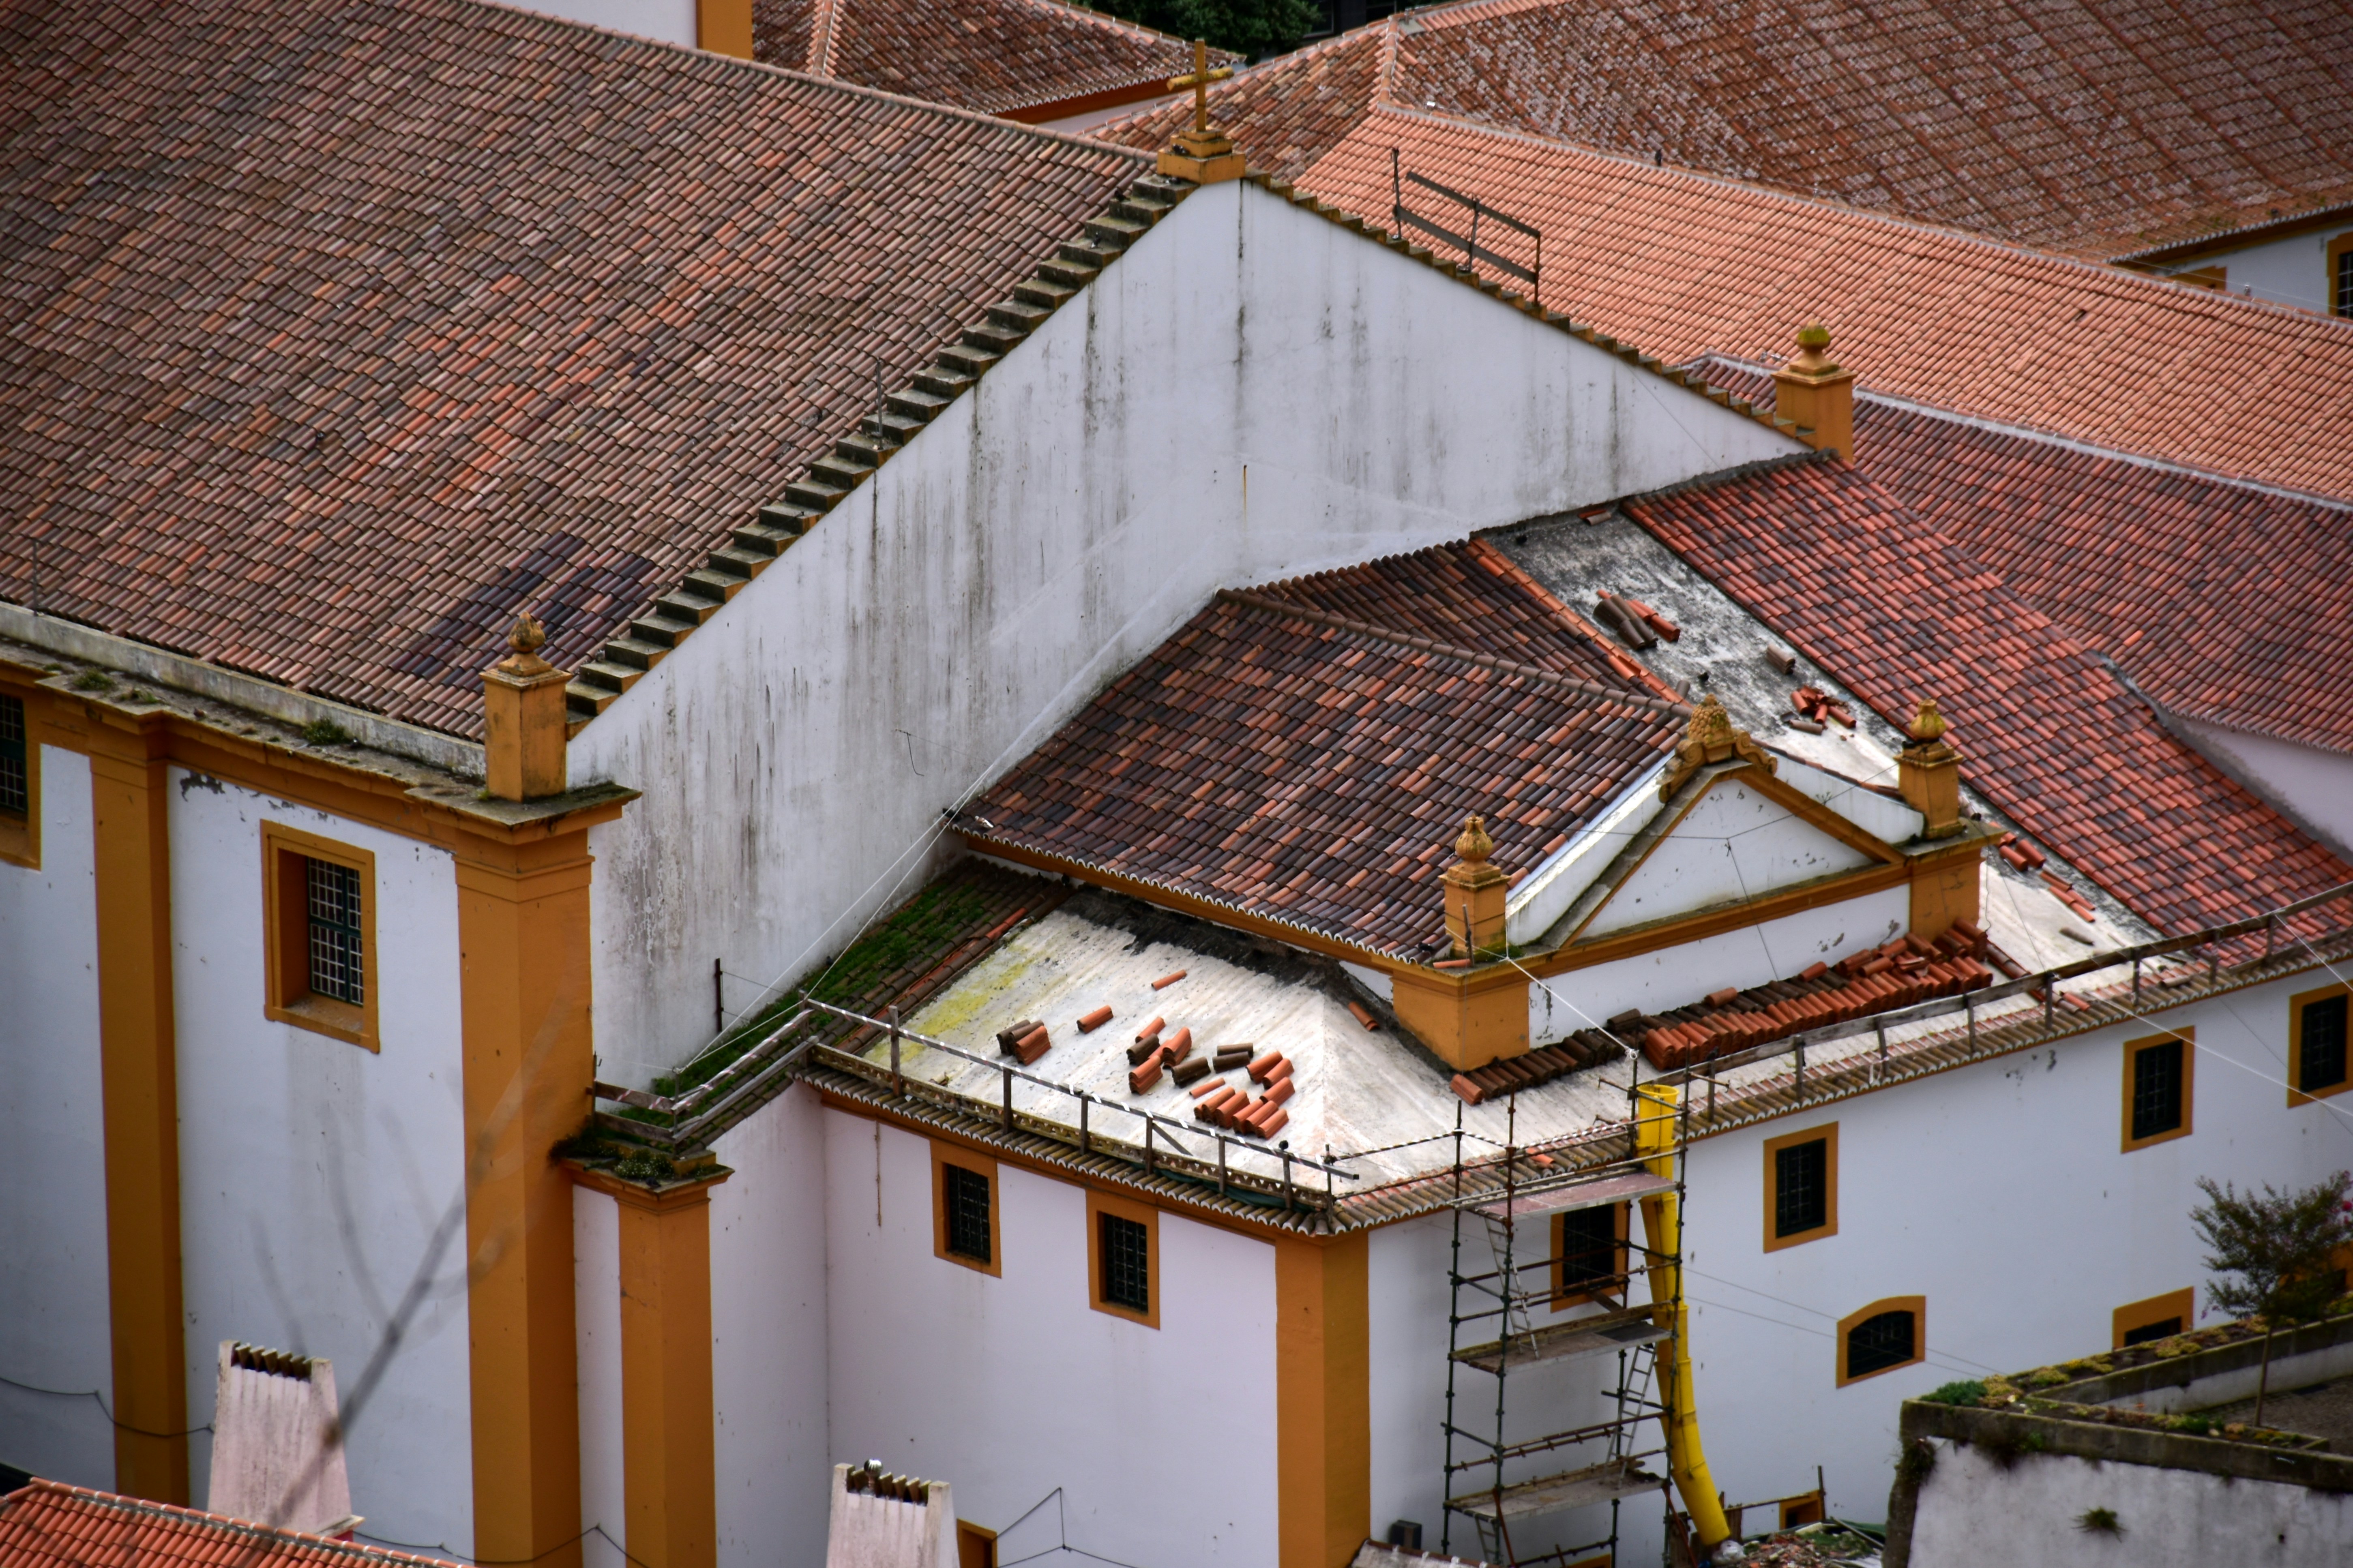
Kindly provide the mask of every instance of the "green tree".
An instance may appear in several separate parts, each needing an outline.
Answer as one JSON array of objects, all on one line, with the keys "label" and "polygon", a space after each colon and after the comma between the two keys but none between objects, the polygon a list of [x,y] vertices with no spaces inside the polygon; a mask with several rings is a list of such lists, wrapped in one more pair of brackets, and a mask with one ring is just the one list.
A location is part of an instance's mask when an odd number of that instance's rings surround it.
[{"label": "green tree", "polygon": [[1313,0],[1093,0],[1095,9],[1187,39],[1202,38],[1213,47],[1239,53],[1254,61],[1295,47],[1302,37],[1321,20],[1321,6]]},{"label": "green tree", "polygon": [[2332,1254],[2353,1238],[2353,1215],[2348,1215],[2348,1192],[2353,1173],[2340,1172],[2307,1189],[2282,1191],[2264,1184],[2261,1192],[2239,1195],[2232,1186],[2202,1177],[2196,1183],[2210,1203],[2192,1211],[2191,1222],[2210,1250],[2204,1265],[2218,1275],[2235,1276],[2208,1282],[2210,1303],[2235,1317],[2261,1314],[2264,1326],[2264,1342],[2253,1424],[2262,1425],[2273,1334],[2280,1325],[2309,1321],[2320,1317],[2345,1289],[2344,1276],[2331,1266]]}]

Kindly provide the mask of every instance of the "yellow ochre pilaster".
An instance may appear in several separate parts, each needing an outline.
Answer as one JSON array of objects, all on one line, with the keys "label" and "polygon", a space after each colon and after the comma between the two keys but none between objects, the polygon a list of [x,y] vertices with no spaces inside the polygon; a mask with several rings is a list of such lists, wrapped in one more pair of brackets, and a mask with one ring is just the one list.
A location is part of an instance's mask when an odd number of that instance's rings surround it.
[{"label": "yellow ochre pilaster", "polygon": [[607,1187],[618,1203],[627,1540],[631,1556],[649,1568],[712,1568],[716,1562],[715,1432],[710,1271],[710,1190],[726,1178],[724,1174],[658,1192],[617,1181]]},{"label": "yellow ochre pilaster", "polygon": [[1357,1232],[1332,1237],[1283,1237],[1276,1241],[1279,1552],[1280,1568],[1345,1568],[1370,1529],[1367,1235]]}]

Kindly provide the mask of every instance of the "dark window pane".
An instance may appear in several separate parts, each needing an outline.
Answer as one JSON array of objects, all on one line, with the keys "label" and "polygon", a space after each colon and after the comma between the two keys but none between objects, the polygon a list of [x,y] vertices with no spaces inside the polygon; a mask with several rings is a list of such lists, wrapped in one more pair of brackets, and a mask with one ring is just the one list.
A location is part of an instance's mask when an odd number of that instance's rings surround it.
[{"label": "dark window pane", "polygon": [[2318,1090],[2343,1084],[2347,1079],[2347,1033],[2348,997],[2340,994],[2306,1005],[2302,1011],[2300,1037],[2298,1087],[2306,1090]]},{"label": "dark window pane", "polygon": [[952,1164],[944,1164],[947,1251],[985,1263],[992,1261],[989,1207],[991,1184],[986,1175]]},{"label": "dark window pane", "polygon": [[0,810],[23,815],[29,809],[25,710],[22,700],[0,695]]},{"label": "dark window pane", "polygon": [[2124,1336],[2124,1345],[2131,1346],[2169,1337],[2182,1332],[2184,1326],[2181,1318],[2174,1317],[2150,1323],[2127,1331]]},{"label": "dark window pane", "polygon": [[2182,1076],[2183,1043],[2177,1039],[2140,1048],[2134,1056],[2132,1139],[2138,1141],[2178,1130],[2182,1124]]},{"label": "dark window pane", "polygon": [[1141,1312],[1149,1312],[1148,1235],[1145,1225],[1106,1213],[1099,1215],[1103,1301]]},{"label": "dark window pane", "polygon": [[361,879],[357,870],[306,857],[309,916],[310,988],[314,994],[357,1005],[364,1002]]},{"label": "dark window pane", "polygon": [[2348,249],[2338,255],[2335,292],[2335,313],[2341,317],[2353,317],[2353,249]]},{"label": "dark window pane", "polygon": [[1827,1140],[1818,1140],[1781,1148],[1776,1152],[1776,1238],[1783,1238],[1824,1227],[1828,1222],[1828,1168]]},{"label": "dark window pane", "polygon": [[1567,1212],[1562,1217],[1560,1253],[1560,1291],[1564,1293],[1593,1288],[1615,1289],[1619,1284],[1618,1217],[1621,1210],[1617,1205]]},{"label": "dark window pane", "polygon": [[1879,1313],[1857,1325],[1848,1335],[1847,1372],[1850,1380],[1915,1360],[1915,1316],[1906,1310]]}]

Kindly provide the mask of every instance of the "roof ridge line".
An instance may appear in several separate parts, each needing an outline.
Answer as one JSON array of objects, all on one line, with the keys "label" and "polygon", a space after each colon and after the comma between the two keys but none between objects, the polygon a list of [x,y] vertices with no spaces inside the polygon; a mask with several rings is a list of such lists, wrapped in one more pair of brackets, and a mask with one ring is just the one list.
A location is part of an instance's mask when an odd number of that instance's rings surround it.
[{"label": "roof ridge line", "polygon": [[[1841,464],[1834,448],[1812,449],[1752,461],[1677,481],[1646,491],[1630,493],[1603,503],[1621,510],[1628,506],[1666,500],[1690,492],[1720,487],[1764,473],[1811,466],[1830,467]],[[1915,515],[1891,494],[1886,498],[1897,510]],[[1499,528],[1482,532],[1503,531]]]},{"label": "roof ridge line", "polygon": [[1602,648],[1614,666],[1622,659],[1640,672],[1639,678],[1662,694],[1676,700],[1663,679],[1624,650],[1599,626],[1540,582],[1482,535],[1475,535],[1467,542],[1466,551],[1491,572],[1517,583],[1525,591],[1555,607],[1571,626]]},{"label": "roof ridge line", "polygon": [[367,1562],[427,1564],[441,1568],[448,1560],[423,1556],[405,1549],[356,1542],[185,1506],[100,1490],[37,1476],[30,1479],[26,1487],[41,1489],[93,1506],[144,1517],[184,1521],[193,1525],[238,1532],[315,1551],[326,1551]]},{"label": "roof ridge line", "polygon": [[1294,618],[1435,654],[1541,683],[1560,686],[1607,700],[1625,701],[1670,713],[1682,713],[1689,705],[1637,690],[1620,690],[1588,679],[1535,667],[1415,634],[1402,632],[1304,605],[1240,590],[1219,589],[1215,600],[1268,614]]},{"label": "roof ridge line", "polygon": [[[2337,510],[2353,511],[2353,500],[2306,491],[2121,447],[2105,446],[2043,428],[1961,412],[1905,395],[1870,389],[1857,381],[1856,397],[1921,416],[1991,433],[2053,446],[2095,458],[2109,458],[2133,465]],[[1777,373],[1774,364],[1746,360],[1724,351],[1708,350],[1694,356],[1690,363],[1706,360],[1768,376]]]}]

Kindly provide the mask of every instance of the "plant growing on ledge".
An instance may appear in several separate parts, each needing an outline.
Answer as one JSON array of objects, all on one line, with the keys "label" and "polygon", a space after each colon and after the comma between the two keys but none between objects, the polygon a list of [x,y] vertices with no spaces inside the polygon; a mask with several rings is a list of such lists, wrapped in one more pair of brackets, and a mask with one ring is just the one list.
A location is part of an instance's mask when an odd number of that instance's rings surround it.
[{"label": "plant growing on ledge", "polygon": [[2353,1239],[2353,1215],[2348,1215],[2347,1195],[2353,1175],[2341,1171],[2309,1188],[2282,1192],[2264,1183],[2261,1194],[2241,1194],[2203,1176],[2196,1184],[2210,1202],[2191,1211],[2191,1223],[2211,1250],[2204,1266],[2225,1278],[2208,1282],[2210,1304],[2233,1316],[2260,1315],[2263,1321],[2263,1350],[2252,1425],[2262,1426],[2273,1335],[2281,1324],[2306,1322],[2320,1318],[2345,1289],[2345,1277],[2332,1266],[2332,1255]]}]

